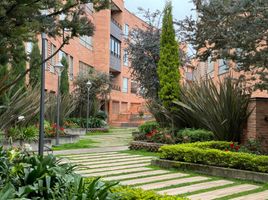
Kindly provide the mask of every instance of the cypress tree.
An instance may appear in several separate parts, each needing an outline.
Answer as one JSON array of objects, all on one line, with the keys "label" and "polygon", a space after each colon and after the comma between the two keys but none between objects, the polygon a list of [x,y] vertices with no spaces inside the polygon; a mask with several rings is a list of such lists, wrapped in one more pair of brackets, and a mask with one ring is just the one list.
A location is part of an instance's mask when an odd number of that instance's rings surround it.
[{"label": "cypress tree", "polygon": [[29,81],[30,85],[34,86],[38,84],[39,85],[40,85],[41,79],[41,55],[40,50],[37,43],[34,43],[33,46],[32,50],[30,54],[30,64],[29,64],[31,69],[29,77]]},{"label": "cypress tree", "polygon": [[170,1],[167,1],[164,11],[164,15],[163,19],[160,46],[160,58],[157,71],[159,78],[160,85],[159,96],[162,103],[164,107],[171,111],[173,110],[173,101],[179,98],[180,81],[179,64],[180,66],[179,59],[179,53],[178,49],[179,45],[175,37],[175,32],[173,24],[172,9],[172,5]]},{"label": "cypress tree", "polygon": [[64,56],[61,61],[61,62],[64,67],[64,68],[61,75],[60,86],[60,91],[62,95],[67,94],[69,94],[69,86],[68,71],[68,66],[69,68],[67,60]]},{"label": "cypress tree", "polygon": [[[11,81],[17,78],[21,73],[25,72],[26,68],[26,57],[25,48],[23,42],[19,40],[16,46],[15,45],[12,51],[13,51],[13,58],[10,63],[11,67],[10,72],[10,79]],[[21,88],[25,88],[25,77],[24,77],[21,79],[14,85],[12,94],[13,94],[18,90]]]}]

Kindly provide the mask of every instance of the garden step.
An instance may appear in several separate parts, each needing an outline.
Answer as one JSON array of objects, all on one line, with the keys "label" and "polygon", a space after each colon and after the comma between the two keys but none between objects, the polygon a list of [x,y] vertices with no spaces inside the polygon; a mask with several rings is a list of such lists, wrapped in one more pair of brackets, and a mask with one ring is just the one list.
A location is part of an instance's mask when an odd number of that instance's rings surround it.
[{"label": "garden step", "polygon": [[114,162],[121,161],[125,161],[138,160],[146,158],[151,159],[154,157],[145,157],[137,155],[138,156],[134,156],[128,155],[130,156],[119,156],[103,158],[104,159],[100,158],[96,159],[97,158],[91,159],[90,157],[86,159],[87,158],[84,158],[80,160],[70,160],[67,162],[75,163],[84,162],[96,164],[100,164],[113,161]]},{"label": "garden step", "polygon": [[197,176],[193,177],[185,178],[174,180],[172,180],[160,182],[148,184],[136,187],[141,188],[145,190],[149,190],[162,188],[171,186],[176,185],[187,183],[202,181],[208,180],[209,178],[201,176]]},{"label": "garden step", "polygon": [[203,193],[192,195],[187,197],[192,200],[212,200],[218,198],[224,197],[230,195],[242,192],[253,190],[259,188],[259,186],[248,184],[241,184],[243,185],[234,186],[221,189],[211,191]]},{"label": "garden step", "polygon": [[112,171],[122,169],[126,169],[135,168],[147,166],[151,163],[139,163],[141,164],[128,165],[120,166],[112,167],[104,168],[90,169],[86,169],[76,170],[77,173],[87,174],[88,173],[92,173],[106,171]]},{"label": "garden step", "polygon": [[128,154],[123,154],[123,153],[121,154],[116,154],[98,155],[90,156],[76,157],[68,158],[68,159],[73,161],[77,161],[85,159],[91,160],[96,159],[98,160],[101,159],[114,158],[128,156],[132,156]]},{"label": "garden step", "polygon": [[158,191],[159,194],[163,194],[174,195],[182,194],[186,193],[193,192],[200,190],[207,189],[215,187],[222,186],[234,183],[232,181],[222,180],[216,180],[218,181],[213,181],[201,183],[191,185],[182,187],[175,188]]},{"label": "garden step", "polygon": [[87,156],[95,156],[106,155],[117,154],[121,154],[118,152],[100,152],[96,153],[88,153],[80,154],[66,155],[65,155],[61,157],[68,158],[75,158]]},{"label": "garden step", "polygon": [[140,177],[146,176],[150,176],[164,174],[170,173],[169,171],[161,170],[155,170],[153,171],[148,171],[144,172],[134,173],[123,175],[108,177],[104,178],[104,180],[108,181],[121,180]]},{"label": "garden step", "polygon": [[268,198],[268,192],[267,190],[265,191],[256,193],[247,195],[245,196],[234,198],[230,200],[267,200]]},{"label": "garden step", "polygon": [[148,171],[153,171],[149,168],[141,167],[137,168],[129,168],[120,170],[110,171],[106,171],[95,173],[82,174],[82,176],[87,177],[95,177],[104,176],[119,175],[127,173],[141,172]]},{"label": "garden step", "polygon": [[109,167],[125,165],[136,164],[141,163],[145,164],[146,162],[146,165],[150,165],[151,158],[147,159],[149,158],[143,158],[143,159],[128,161],[121,161],[123,162],[119,161],[118,162],[110,161],[109,163],[109,161],[103,164],[92,164],[87,162],[77,163],[78,165],[82,166],[86,166],[90,168],[98,168]]},{"label": "garden step", "polygon": [[149,177],[143,178],[134,179],[125,181],[121,181],[120,184],[125,185],[130,185],[141,184],[148,183],[156,181],[165,180],[170,179],[183,177],[188,175],[189,174],[177,173],[171,173],[173,174],[168,174],[156,176]]}]

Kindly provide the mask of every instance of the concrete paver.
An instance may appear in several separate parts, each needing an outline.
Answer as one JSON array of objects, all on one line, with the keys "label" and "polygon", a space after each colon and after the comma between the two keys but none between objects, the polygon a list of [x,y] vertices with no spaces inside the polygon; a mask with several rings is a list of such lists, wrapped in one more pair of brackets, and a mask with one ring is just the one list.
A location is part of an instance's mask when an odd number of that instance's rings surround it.
[{"label": "concrete paver", "polygon": [[234,194],[247,191],[253,190],[258,188],[258,186],[249,184],[241,184],[243,185],[239,185],[226,188],[215,190],[198,194],[192,195],[187,197],[192,200],[212,200],[218,198],[223,197]]},{"label": "concrete paver", "polygon": [[105,177],[104,180],[108,181],[121,180],[140,177],[146,176],[150,176],[164,174],[170,173],[169,171],[165,170],[153,170],[151,171],[141,172],[128,174],[116,176]]},{"label": "concrete paver", "polygon": [[190,192],[194,192],[200,190],[207,189],[215,187],[220,186],[231,184],[233,183],[232,181],[222,180],[218,180],[216,181],[212,181],[201,183],[191,185],[182,187],[175,188],[158,191],[159,194],[163,194],[174,195],[182,194]]},{"label": "concrete paver", "polygon": [[256,193],[247,195],[245,196],[234,198],[230,200],[268,200],[268,190],[265,191]]},{"label": "concrete paver", "polygon": [[187,183],[195,182],[208,180],[209,178],[201,176],[194,176],[196,177],[183,178],[175,180],[164,181],[155,183],[147,184],[139,186],[136,187],[141,188],[147,190],[157,189],[171,186],[180,184]]}]

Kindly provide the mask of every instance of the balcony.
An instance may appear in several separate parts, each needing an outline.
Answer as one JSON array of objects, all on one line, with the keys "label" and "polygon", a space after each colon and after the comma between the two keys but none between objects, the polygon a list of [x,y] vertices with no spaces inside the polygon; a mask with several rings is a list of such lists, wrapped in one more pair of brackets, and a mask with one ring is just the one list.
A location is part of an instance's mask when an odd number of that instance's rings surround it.
[{"label": "balcony", "polygon": [[186,71],[185,76],[186,81],[193,81],[193,73],[191,72],[187,72]]},{"label": "balcony", "polygon": [[117,21],[112,18],[111,17],[110,28],[110,34],[120,41],[122,40],[122,36],[123,32],[122,31],[122,27]]},{"label": "balcony", "polygon": [[112,90],[121,91],[121,87],[119,85],[113,84],[112,85]]},{"label": "balcony", "polygon": [[116,72],[120,73],[121,71],[121,59],[111,53],[110,56],[110,68],[112,72]]}]

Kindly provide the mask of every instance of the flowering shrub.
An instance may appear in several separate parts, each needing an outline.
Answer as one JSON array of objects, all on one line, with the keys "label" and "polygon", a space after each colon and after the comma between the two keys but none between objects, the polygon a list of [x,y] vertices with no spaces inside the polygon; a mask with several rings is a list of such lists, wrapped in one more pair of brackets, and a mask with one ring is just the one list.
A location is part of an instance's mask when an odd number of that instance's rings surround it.
[{"label": "flowering shrub", "polygon": [[237,144],[237,143],[231,142],[233,143],[230,143],[229,147],[225,149],[225,151],[238,152],[240,149],[240,145]]},{"label": "flowering shrub", "polygon": [[[56,137],[56,133],[57,127],[56,123],[52,124],[48,123],[50,122],[45,122],[45,135],[46,137],[50,137],[51,138]],[[63,127],[59,127],[59,134],[60,136],[64,136],[65,135],[64,130],[64,128]]]}]

